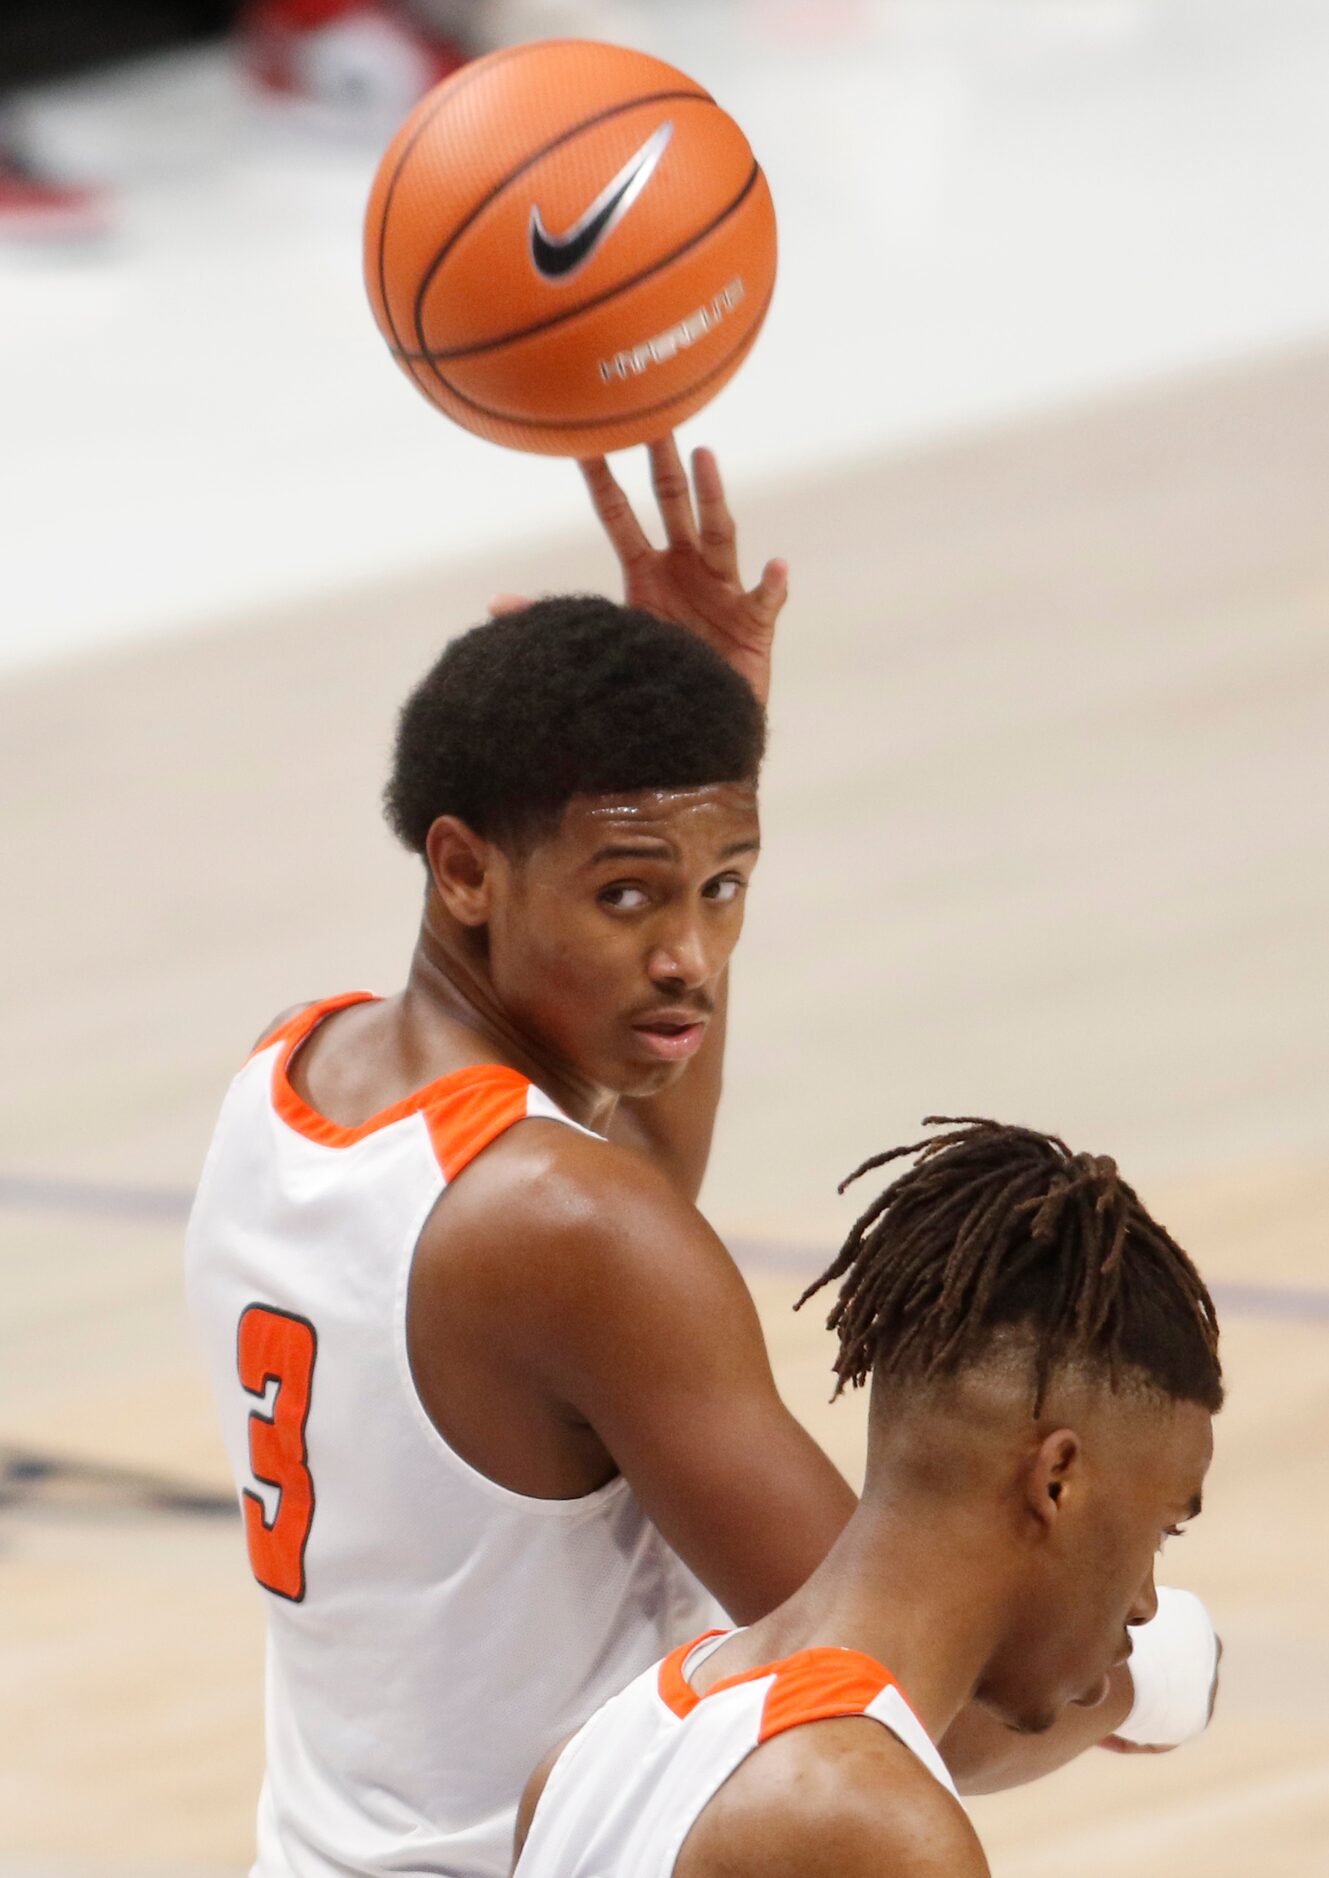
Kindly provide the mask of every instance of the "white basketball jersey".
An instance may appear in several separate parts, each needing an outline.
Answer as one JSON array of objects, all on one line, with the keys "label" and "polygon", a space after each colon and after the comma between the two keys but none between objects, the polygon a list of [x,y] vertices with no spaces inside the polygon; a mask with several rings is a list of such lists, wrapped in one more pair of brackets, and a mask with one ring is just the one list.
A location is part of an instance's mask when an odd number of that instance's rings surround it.
[{"label": "white basketball jersey", "polygon": [[733,1633],[713,1632],[679,1648],[605,1704],[558,1755],[535,1811],[514,1878],[670,1878],[687,1836],[707,1804],[739,1765],[764,1743],[791,1728],[822,1720],[862,1716],[888,1727],[953,1796],[956,1791],[940,1755],[889,1672],[867,1655],[837,1648],[812,1649],[717,1682],[701,1697],[691,1686],[688,1675]]},{"label": "white basketball jersey", "polygon": [[443,1078],[355,1128],[340,1127],[308,1108],[289,1082],[290,1057],[322,1017],[370,994],[358,993],[312,1006],[264,1042],[230,1086],[188,1226],[187,1275],[244,1515],[251,1564],[268,1604],[267,1772],[260,1802],[255,1878],[344,1878],[393,1873],[506,1878],[517,1801],[532,1767],[606,1698],[676,1641],[715,1619],[716,1604],[648,1522],[624,1478],[573,1501],[524,1498],[481,1475],[452,1451],[427,1418],[408,1369],[405,1322],[411,1260],[422,1228],[449,1181],[506,1128],[530,1116],[572,1122],[526,1079],[504,1066],[469,1068]]}]

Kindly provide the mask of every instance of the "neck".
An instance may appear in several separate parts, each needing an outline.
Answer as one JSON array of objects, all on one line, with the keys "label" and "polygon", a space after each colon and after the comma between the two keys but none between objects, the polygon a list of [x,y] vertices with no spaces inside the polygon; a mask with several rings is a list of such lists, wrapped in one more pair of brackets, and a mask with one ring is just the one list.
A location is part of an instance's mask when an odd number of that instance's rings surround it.
[{"label": "neck", "polygon": [[954,1505],[929,1503],[910,1498],[884,1504],[862,1501],[827,1558],[797,1594],[748,1633],[760,1660],[773,1660],[805,1647],[835,1646],[860,1650],[889,1668],[930,1737],[937,1742],[972,1695],[1010,1619],[1010,1587],[994,1559],[991,1522],[956,1520]]},{"label": "neck", "polygon": [[574,1120],[603,1133],[618,1101],[615,1093],[591,1083],[516,1022],[504,1008],[490,977],[484,932],[453,921],[430,892],[401,1003],[404,1024],[426,1055],[435,1043],[442,1045],[451,1031],[463,1030],[482,1048],[485,1058],[504,1064],[526,1076]]}]

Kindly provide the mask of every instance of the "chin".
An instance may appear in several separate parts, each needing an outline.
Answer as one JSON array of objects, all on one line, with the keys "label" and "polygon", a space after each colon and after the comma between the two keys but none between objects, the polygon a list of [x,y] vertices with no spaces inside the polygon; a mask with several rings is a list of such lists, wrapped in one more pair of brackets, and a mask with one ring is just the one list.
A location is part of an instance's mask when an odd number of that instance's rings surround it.
[{"label": "chin", "polygon": [[624,1067],[616,1084],[616,1093],[621,1097],[636,1099],[649,1098],[674,1085],[688,1067],[685,1062],[644,1065],[639,1063]]}]

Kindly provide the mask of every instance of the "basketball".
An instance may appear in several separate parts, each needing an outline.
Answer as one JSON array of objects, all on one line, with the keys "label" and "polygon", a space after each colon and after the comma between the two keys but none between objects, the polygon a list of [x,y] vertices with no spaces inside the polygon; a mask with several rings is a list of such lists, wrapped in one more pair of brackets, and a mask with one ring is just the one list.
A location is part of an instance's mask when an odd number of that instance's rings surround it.
[{"label": "basketball", "polygon": [[771,299],[776,267],[776,228],[769,187],[742,131],[699,84],[654,57],[604,43],[553,41],[517,45],[483,57],[432,90],[404,122],[380,163],[367,208],[364,248],[366,282],[376,321],[396,360],[424,396],[460,425],[492,442],[530,452],[585,458],[658,438],[707,403],[735,373],[756,339]]}]

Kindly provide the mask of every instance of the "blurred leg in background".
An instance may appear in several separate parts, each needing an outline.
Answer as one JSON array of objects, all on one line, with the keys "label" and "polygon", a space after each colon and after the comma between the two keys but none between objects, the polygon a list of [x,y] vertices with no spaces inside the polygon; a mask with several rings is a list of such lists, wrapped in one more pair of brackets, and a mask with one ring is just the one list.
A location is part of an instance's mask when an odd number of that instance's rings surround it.
[{"label": "blurred leg in background", "polygon": [[269,104],[286,107],[316,125],[332,130],[388,132],[425,92],[471,59],[497,46],[528,38],[577,36],[615,38],[615,12],[608,0],[249,0],[239,12],[239,41],[244,69]]},{"label": "blurred leg in background", "polygon": [[46,159],[24,126],[20,94],[0,99],[0,242],[80,242],[101,237],[113,223],[113,192],[96,181],[72,178]]},{"label": "blurred leg in background", "polygon": [[6,0],[0,11],[0,241],[79,242],[105,234],[115,221],[115,193],[97,174],[77,174],[52,152],[25,107],[26,94],[34,88],[86,74],[104,66],[217,35],[228,27],[235,7],[226,0],[119,0],[113,7],[102,0]]},{"label": "blurred leg in background", "polygon": [[481,47],[477,29],[484,5],[406,4],[404,0],[251,0],[239,16],[239,47],[244,70],[269,103],[295,111],[330,129],[390,128],[428,89],[450,75]]},{"label": "blurred leg in background", "polygon": [[89,0],[7,0],[0,12],[0,242],[81,243],[105,234],[116,221],[116,193],[103,177],[66,160],[44,132],[41,112],[25,108],[29,92],[130,62],[231,36],[241,68],[265,107],[318,129],[384,138],[422,94],[489,45],[490,0],[125,0],[112,8]]}]

